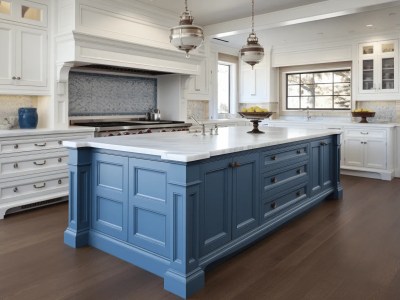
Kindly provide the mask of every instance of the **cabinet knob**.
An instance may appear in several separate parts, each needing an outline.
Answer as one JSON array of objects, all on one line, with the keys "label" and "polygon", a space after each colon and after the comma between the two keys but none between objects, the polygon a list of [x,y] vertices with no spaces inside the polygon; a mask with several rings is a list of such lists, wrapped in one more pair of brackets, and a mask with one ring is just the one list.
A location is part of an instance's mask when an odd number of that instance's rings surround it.
[{"label": "cabinet knob", "polygon": [[321,143],[320,141],[320,145],[323,146],[329,145],[327,143],[322,141]]},{"label": "cabinet knob", "polygon": [[276,202],[272,202],[270,206],[272,209],[275,209],[277,206]]},{"label": "cabinet knob", "polygon": [[13,167],[15,168],[13,169],[17,169],[19,167],[18,163],[14,163]]},{"label": "cabinet knob", "polygon": [[18,143],[17,145],[16,143],[14,146],[14,149],[18,149],[19,147]]},{"label": "cabinet knob", "polygon": [[297,172],[297,174],[301,174],[302,170],[301,172],[301,169],[298,169]]},{"label": "cabinet knob", "polygon": [[271,183],[277,183],[278,181],[276,177],[272,177],[274,178],[271,178]]},{"label": "cabinet knob", "polygon": [[58,142],[59,145],[62,145],[62,141],[60,139]]},{"label": "cabinet knob", "polygon": [[301,196],[302,192],[301,194],[301,191],[297,191],[296,194],[297,197]]},{"label": "cabinet knob", "polygon": [[270,157],[272,158],[270,159],[275,161],[277,158],[278,157],[274,155],[275,156]]},{"label": "cabinet knob", "polygon": [[62,162],[62,158],[58,158],[58,162],[61,163]]},{"label": "cabinet knob", "polygon": [[235,164],[236,163],[233,162],[229,163],[229,167],[232,168],[236,167],[235,166]]},{"label": "cabinet knob", "polygon": [[12,79],[15,80],[18,78],[15,76],[13,76]]},{"label": "cabinet knob", "polygon": [[62,184],[62,180],[60,178],[58,181],[58,184]]},{"label": "cabinet knob", "polygon": [[301,154],[301,150],[299,148],[296,152],[297,154]]},{"label": "cabinet knob", "polygon": [[20,80],[21,80],[21,77],[18,77],[15,79]]},{"label": "cabinet knob", "polygon": [[18,192],[18,187],[14,187],[13,190],[14,193]]}]

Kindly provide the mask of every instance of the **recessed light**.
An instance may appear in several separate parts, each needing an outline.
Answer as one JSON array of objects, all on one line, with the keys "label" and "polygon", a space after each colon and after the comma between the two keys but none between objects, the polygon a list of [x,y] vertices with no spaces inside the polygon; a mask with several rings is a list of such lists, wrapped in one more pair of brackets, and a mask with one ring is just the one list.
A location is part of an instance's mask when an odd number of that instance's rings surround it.
[{"label": "recessed light", "polygon": [[366,27],[371,28],[375,25],[372,24],[367,24]]}]

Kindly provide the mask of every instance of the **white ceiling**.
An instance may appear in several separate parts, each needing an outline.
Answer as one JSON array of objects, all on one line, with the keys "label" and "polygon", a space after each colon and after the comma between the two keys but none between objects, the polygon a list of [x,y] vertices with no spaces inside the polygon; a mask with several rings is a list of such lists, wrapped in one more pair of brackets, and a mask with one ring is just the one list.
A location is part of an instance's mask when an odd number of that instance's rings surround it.
[{"label": "white ceiling", "polygon": [[[302,42],[317,42],[324,39],[349,38],[394,30],[400,31],[400,1],[388,0],[255,0],[256,31],[260,44],[264,46],[279,46]],[[192,13],[196,25],[205,26],[206,32],[212,32],[212,36],[216,36],[229,42],[218,42],[224,45],[239,49],[245,43],[251,27],[250,19],[251,13],[251,0],[188,0],[188,8]],[[180,15],[184,10],[184,0],[137,0],[171,12],[177,16],[177,23]],[[309,14],[311,17],[304,18],[300,21],[297,13]],[[279,18],[286,21],[279,24]],[[373,24],[373,27],[366,27],[367,24]],[[274,19],[275,23],[268,21]],[[353,3],[355,7],[350,8]],[[238,30],[238,26],[243,30]]]}]

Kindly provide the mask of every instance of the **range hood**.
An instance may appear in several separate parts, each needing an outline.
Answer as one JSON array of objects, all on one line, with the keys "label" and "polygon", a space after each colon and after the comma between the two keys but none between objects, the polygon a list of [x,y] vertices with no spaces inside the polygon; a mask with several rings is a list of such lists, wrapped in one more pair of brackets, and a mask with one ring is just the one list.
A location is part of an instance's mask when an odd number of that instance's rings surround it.
[{"label": "range hood", "polygon": [[75,71],[92,73],[107,74],[132,75],[143,76],[155,76],[172,74],[174,73],[168,72],[164,72],[152,70],[148,70],[133,68],[123,67],[110,65],[96,64],[90,64],[78,66],[71,68],[71,71]]}]

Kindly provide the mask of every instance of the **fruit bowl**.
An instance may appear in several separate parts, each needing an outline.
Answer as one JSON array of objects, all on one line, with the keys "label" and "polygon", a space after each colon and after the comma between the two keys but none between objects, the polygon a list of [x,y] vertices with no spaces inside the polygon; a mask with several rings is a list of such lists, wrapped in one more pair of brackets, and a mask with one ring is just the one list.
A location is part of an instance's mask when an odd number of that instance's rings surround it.
[{"label": "fruit bowl", "polygon": [[249,119],[253,124],[253,130],[252,130],[247,133],[259,134],[263,134],[265,132],[260,131],[258,128],[259,124],[258,123],[262,120],[269,117],[274,113],[272,112],[239,112],[240,115],[245,118]]},{"label": "fruit bowl", "polygon": [[373,117],[375,116],[375,112],[371,112],[361,111],[359,112],[353,111],[352,114],[353,117],[361,117],[361,121],[358,123],[368,123],[368,122],[366,118],[369,117]]}]

